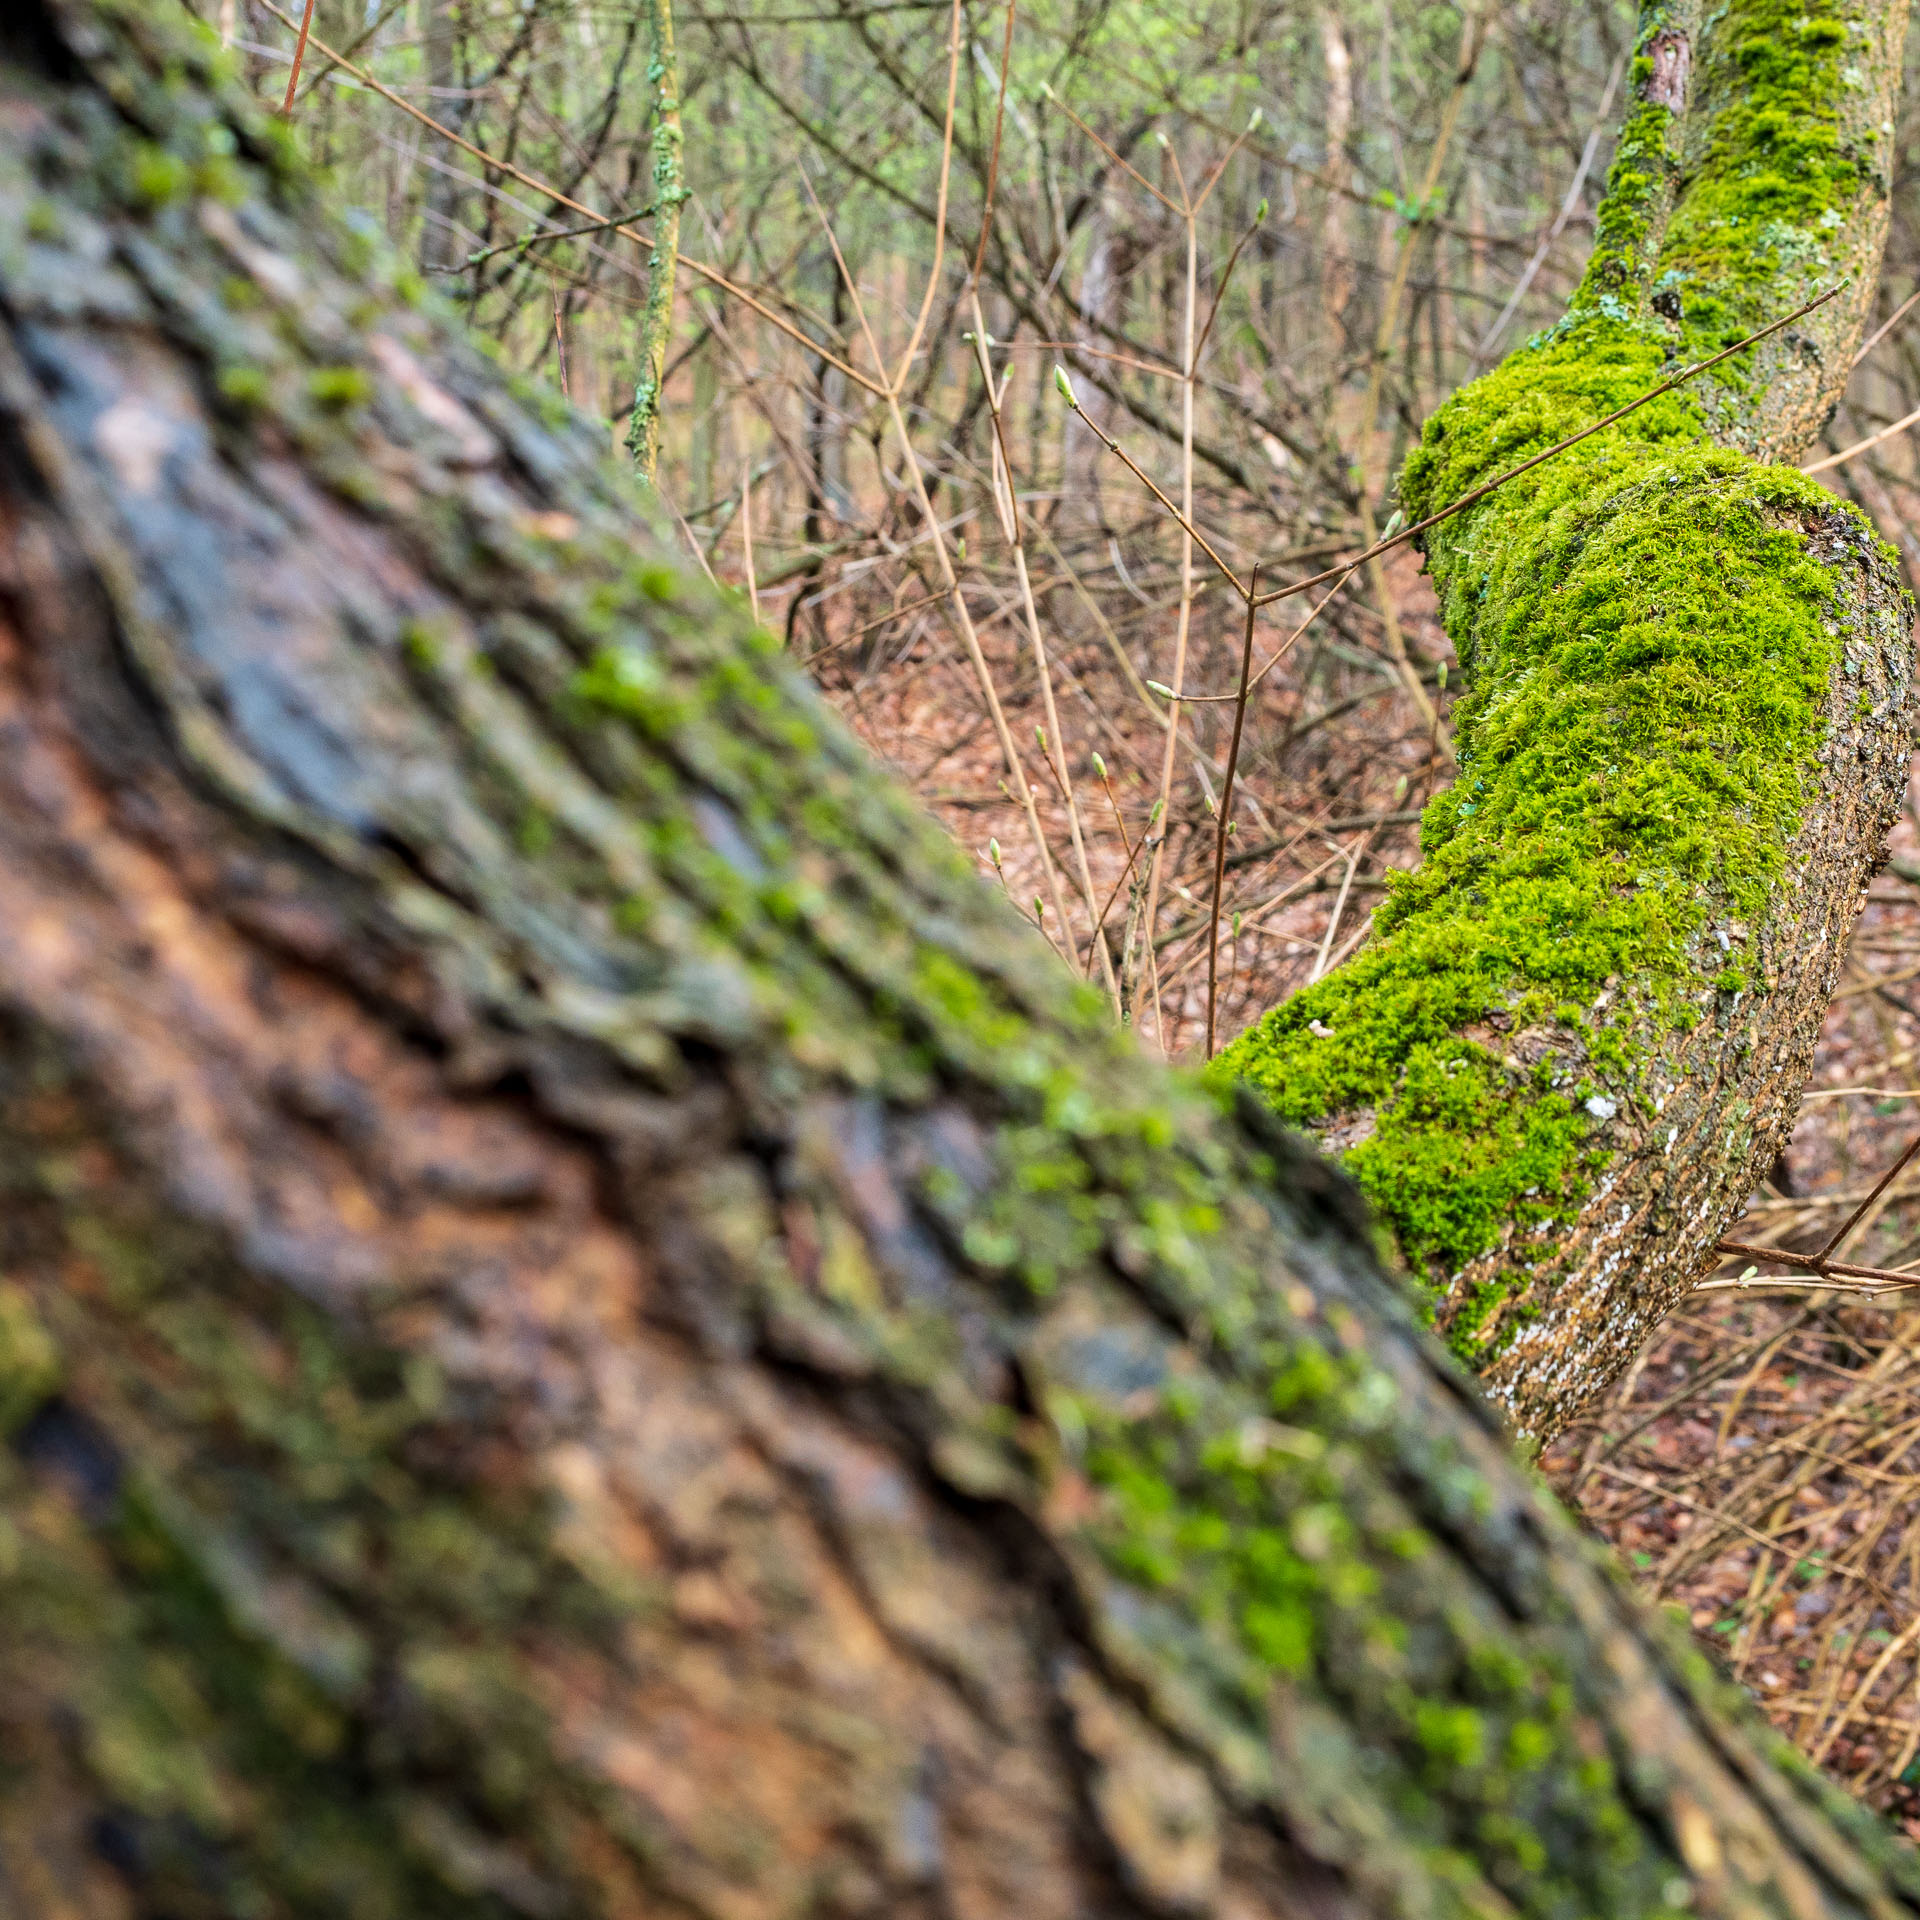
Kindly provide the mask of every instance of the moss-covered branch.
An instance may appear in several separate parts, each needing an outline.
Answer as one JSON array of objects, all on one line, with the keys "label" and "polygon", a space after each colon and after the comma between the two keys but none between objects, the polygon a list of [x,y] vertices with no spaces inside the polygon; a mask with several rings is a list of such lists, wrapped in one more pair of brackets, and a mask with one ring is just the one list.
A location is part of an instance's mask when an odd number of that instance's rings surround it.
[{"label": "moss-covered branch", "polygon": [[1340,1154],[1424,1278],[1447,1336],[1529,1432],[1545,1436],[1628,1360],[1651,1325],[1684,1290],[1788,1128],[1861,887],[1877,856],[1906,768],[1911,611],[1892,560],[1854,512],[1783,466],[1818,428],[1842,387],[1882,242],[1903,10],[1855,0],[1811,8],[1734,0],[1705,24],[1663,5],[1644,15],[1630,102],[1589,268],[1565,318],[1434,415],[1402,481],[1407,511],[1421,516],[1849,274],[1848,295],[1445,524],[1428,555],[1469,686],[1459,708],[1461,778],[1424,816],[1424,867],[1397,883],[1361,956],[1236,1041],[1225,1062]]},{"label": "moss-covered branch", "polygon": [[654,224],[646,300],[638,335],[638,369],[627,446],[642,477],[651,483],[655,478],[660,444],[664,381],[671,338],[681,210],[688,195],[684,180],[678,58],[675,44],[672,0],[645,0],[650,44],[648,74],[653,119],[651,184],[653,189]]}]

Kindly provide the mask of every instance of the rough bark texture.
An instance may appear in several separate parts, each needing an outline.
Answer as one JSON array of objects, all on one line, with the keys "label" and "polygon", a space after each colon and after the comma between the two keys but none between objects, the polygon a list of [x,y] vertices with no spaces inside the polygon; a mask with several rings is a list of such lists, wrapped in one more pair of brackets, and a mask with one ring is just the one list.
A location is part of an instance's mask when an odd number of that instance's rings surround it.
[{"label": "rough bark texture", "polygon": [[818,1915],[1896,1915],[1920,1910],[1920,1863],[1773,1740],[1673,1628],[1648,1617],[1505,1450],[1496,1422],[1375,1264],[1352,1193],[1269,1117],[1144,1062],[737,614],[655,557],[593,429],[479,357],[362,236],[327,222],[276,126],[207,82],[211,43],[147,0],[13,10],[0,46],[0,1424],[0,1915],[55,1916]]},{"label": "rough bark texture", "polygon": [[1425,861],[1376,914],[1376,940],[1342,971],[1273,1012],[1222,1058],[1348,1165],[1427,1285],[1438,1325],[1525,1435],[1544,1440],[1627,1364],[1651,1327],[1691,1286],[1790,1129],[1846,939],[1902,790],[1910,745],[1911,605],[1895,562],[1862,518],[1789,470],[1843,389],[1881,256],[1905,8],[1878,0],[1730,0],[1704,19],[1692,0],[1661,0],[1644,12],[1624,124],[1587,274],[1564,319],[1437,412],[1404,475],[1404,505],[1421,517],[1846,279],[1840,298],[1437,529],[1428,556],[1469,685],[1456,715],[1461,777],[1423,819]]}]

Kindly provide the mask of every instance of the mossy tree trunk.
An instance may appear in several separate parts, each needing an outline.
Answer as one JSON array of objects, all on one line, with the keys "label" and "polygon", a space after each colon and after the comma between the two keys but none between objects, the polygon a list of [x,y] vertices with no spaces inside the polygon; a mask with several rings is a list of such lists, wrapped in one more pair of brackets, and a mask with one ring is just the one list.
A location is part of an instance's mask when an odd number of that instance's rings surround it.
[{"label": "mossy tree trunk", "polygon": [[1469,688],[1458,707],[1460,778],[1426,810],[1423,867],[1389,894],[1368,949],[1233,1043],[1224,1061],[1345,1162],[1426,1284],[1439,1327],[1524,1433],[1543,1440],[1628,1363],[1658,1319],[1689,1289],[1791,1128],[1849,933],[1904,784],[1911,733],[1911,606],[1895,562],[1859,515],[1789,468],[1833,411],[1871,303],[1884,236],[1906,7],[1888,0],[1733,0],[1706,13],[1691,0],[1660,0],[1643,12],[1629,103],[1588,269],[1564,319],[1436,413],[1402,480],[1408,516],[1420,517],[1845,280],[1837,300],[1443,525],[1427,553]]},{"label": "mossy tree trunk", "polygon": [[1783,1750],[1672,1628],[1649,1618],[1509,1455],[1494,1419],[1375,1263],[1352,1191],[1245,1099],[1151,1066],[849,739],[776,649],[652,548],[598,430],[472,351],[397,264],[324,215],[279,126],[207,78],[212,44],[156,0],[37,0],[0,16],[0,1412],[0,1905],[8,1920],[575,1915],[845,1916],[1894,1915],[1920,1911],[1920,1862]]}]

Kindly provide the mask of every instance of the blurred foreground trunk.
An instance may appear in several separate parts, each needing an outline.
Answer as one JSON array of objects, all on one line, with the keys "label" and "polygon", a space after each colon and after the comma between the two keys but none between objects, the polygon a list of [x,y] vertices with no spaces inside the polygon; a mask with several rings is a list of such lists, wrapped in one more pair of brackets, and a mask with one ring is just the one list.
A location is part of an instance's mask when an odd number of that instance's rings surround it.
[{"label": "blurred foreground trunk", "polygon": [[644,535],[600,431],[467,347],[403,268],[324,215],[279,126],[207,80],[208,43],[152,0],[34,3],[0,24],[0,1419],[0,1906],[7,1920],[105,1916],[768,1916],[1896,1915],[1920,1910],[1920,1865],[1871,1818],[1793,1761],[1672,1628],[1647,1617],[1506,1451],[1495,1422],[1376,1266],[1351,1192],[1270,1120],[1142,1060],[781,659]]}]

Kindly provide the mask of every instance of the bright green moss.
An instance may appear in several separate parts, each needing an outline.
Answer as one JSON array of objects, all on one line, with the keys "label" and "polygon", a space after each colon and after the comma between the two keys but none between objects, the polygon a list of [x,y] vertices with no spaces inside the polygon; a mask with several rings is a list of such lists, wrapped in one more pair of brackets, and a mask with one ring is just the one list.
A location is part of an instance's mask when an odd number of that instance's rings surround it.
[{"label": "bright green moss", "polygon": [[1630,103],[1620,130],[1582,290],[1590,305],[1606,301],[1635,304],[1645,283],[1662,226],[1658,216],[1669,194],[1678,157],[1668,149],[1675,119],[1668,107],[1646,97],[1655,76],[1655,39],[1670,29],[1672,8],[1648,7],[1643,13],[1638,43],[1629,75]]},{"label": "bright green moss", "polygon": [[[1780,521],[1833,517],[1832,497],[1795,475],[1704,446],[1673,447],[1659,418],[1649,439],[1620,430],[1541,470],[1436,544],[1434,564],[1473,687],[1459,709],[1460,781],[1427,808],[1422,869],[1396,880],[1375,921],[1380,936],[1349,966],[1280,1007],[1222,1056],[1296,1125],[1371,1114],[1346,1164],[1395,1231],[1406,1260],[1442,1284],[1514,1226],[1545,1234],[1575,1212],[1604,1156],[1598,1126],[1639,1088],[1635,1031],[1650,1009],[1678,1025],[1706,984],[1737,993],[1746,977],[1704,933],[1710,916],[1758,914],[1799,819],[1821,733],[1826,681],[1839,650],[1831,579]],[[1448,460],[1455,418],[1443,411],[1409,473],[1409,495]],[[1501,1295],[1467,1304],[1454,1327],[1456,1346],[1475,1357]],[[1531,357],[1550,366],[1574,345],[1568,338]],[[1552,1030],[1553,1047],[1521,1044]]]},{"label": "bright green moss", "polygon": [[1715,109],[1692,160],[1690,186],[1676,204],[1661,253],[1661,288],[1677,298],[1688,355],[1730,344],[1837,277],[1831,248],[1864,193],[1874,191],[1869,148],[1847,134],[1842,112],[1863,81],[1855,66],[1866,31],[1861,9],[1842,0],[1741,0],[1704,36],[1701,87],[1712,89]]},{"label": "bright green moss", "polygon": [[1420,1701],[1414,1712],[1416,1733],[1424,1750],[1442,1768],[1470,1768],[1480,1766],[1485,1754],[1486,1732],[1482,1718],[1473,1708],[1435,1700]]},{"label": "bright green moss", "polygon": [[[1221,1056],[1292,1122],[1330,1136],[1416,1271],[1442,1294],[1463,1268],[1507,1243],[1503,1276],[1450,1305],[1449,1338],[1468,1362],[1485,1362],[1515,1333],[1513,1271],[1544,1270],[1607,1159],[1605,1123],[1645,1091],[1650,1032],[1677,1031],[1754,983],[1740,923],[1763,912],[1811,790],[1829,682],[1842,652],[1834,578],[1807,553],[1804,535],[1818,526],[1866,552],[1866,527],[1809,480],[1709,444],[1716,421],[1745,398],[1743,357],[1647,406],[1436,529],[1427,554],[1470,689],[1457,708],[1460,779],[1425,811],[1421,870],[1394,878],[1371,944],[1346,967],[1273,1012]],[[1402,505],[1417,519],[1650,390],[1679,366],[1761,326],[1837,275],[1833,246],[1872,183],[1839,118],[1855,34],[1846,6],[1736,0],[1700,33],[1695,91],[1711,102],[1705,155],[1665,218],[1672,177],[1666,110],[1644,100],[1664,11],[1645,14],[1634,90],[1591,265],[1567,317],[1437,412],[1406,466]]]},{"label": "bright green moss", "polygon": [[371,378],[361,369],[350,365],[317,368],[308,376],[307,389],[312,401],[324,410],[337,412],[365,404],[372,398]]},{"label": "bright green moss", "polygon": [[132,147],[128,163],[128,189],[134,204],[149,209],[158,209],[183,196],[193,184],[194,170],[183,160],[165,148],[147,142],[138,142]]}]

